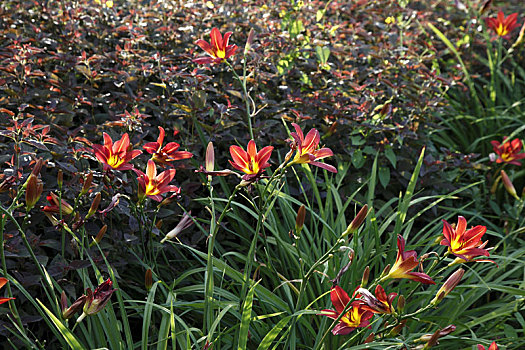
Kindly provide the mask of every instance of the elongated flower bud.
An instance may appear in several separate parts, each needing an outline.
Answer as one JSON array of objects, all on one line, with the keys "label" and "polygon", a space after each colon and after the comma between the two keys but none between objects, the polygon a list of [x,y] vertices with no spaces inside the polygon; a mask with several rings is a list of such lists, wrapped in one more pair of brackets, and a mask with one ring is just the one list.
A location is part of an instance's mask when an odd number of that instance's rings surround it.
[{"label": "elongated flower bud", "polygon": [[352,234],[356,232],[359,228],[365,219],[368,213],[368,206],[366,203],[361,209],[353,220],[348,227],[344,235]]},{"label": "elongated flower bud", "polygon": [[29,211],[34,207],[40,198],[43,190],[43,185],[41,181],[37,179],[37,178],[34,174],[30,174],[27,184],[25,196],[26,204],[26,210]]},{"label": "elongated flower bud", "polygon": [[518,196],[514,186],[512,182],[504,170],[501,170],[501,174],[502,180],[503,183],[505,188],[510,195],[519,200],[520,199]]},{"label": "elongated flower bud", "polygon": [[148,269],[145,274],[145,287],[148,292],[151,288],[153,284],[152,271],[151,269]]},{"label": "elongated flower bud", "polygon": [[365,288],[368,283],[369,278],[370,270],[369,266],[366,266],[365,270],[364,270],[361,282],[361,287],[364,288]]},{"label": "elongated flower bud", "polygon": [[94,241],[89,245],[91,246],[95,244],[99,244],[103,238],[105,234],[107,231],[107,225],[104,225],[99,231],[97,235],[95,236]]},{"label": "elongated flower bud", "polygon": [[86,219],[87,219],[96,213],[97,210],[99,206],[101,199],[101,194],[99,191],[95,197],[93,200],[93,201],[87,215],[86,214]]},{"label": "elongated flower bud", "polygon": [[449,277],[443,285],[438,291],[435,297],[431,302],[431,304],[435,306],[457,286],[461,280],[463,276],[465,271],[464,270],[460,268]]},{"label": "elongated flower bud", "polygon": [[214,171],[214,164],[215,160],[214,153],[214,147],[212,142],[209,142],[206,150],[205,165],[206,172],[207,171]]},{"label": "elongated flower bud", "polygon": [[87,174],[84,180],[83,186],[81,191],[80,194],[82,196],[88,193],[90,186],[91,188],[93,177],[93,173],[91,172]]},{"label": "elongated flower bud", "polygon": [[399,295],[397,303],[397,309],[399,313],[402,313],[404,309],[406,301],[404,296],[403,295]]},{"label": "elongated flower bud", "polygon": [[302,204],[297,213],[295,228],[296,235],[299,235],[304,225],[305,217],[306,213],[306,209],[304,205],[303,206]]},{"label": "elongated flower bud", "polygon": [[63,173],[61,169],[58,170],[57,178],[57,182],[59,189],[62,189],[63,183]]}]

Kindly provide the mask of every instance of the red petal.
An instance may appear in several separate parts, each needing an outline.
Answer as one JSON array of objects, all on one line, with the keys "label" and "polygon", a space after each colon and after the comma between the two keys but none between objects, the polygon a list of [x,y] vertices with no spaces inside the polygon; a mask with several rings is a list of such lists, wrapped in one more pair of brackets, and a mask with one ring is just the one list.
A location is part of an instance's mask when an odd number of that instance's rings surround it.
[{"label": "red petal", "polygon": [[257,148],[255,143],[254,140],[250,140],[247,146],[247,152],[249,159],[254,159],[254,161],[257,157]]},{"label": "red petal", "polygon": [[159,128],[159,136],[157,140],[157,142],[159,145],[159,147],[162,147],[163,142],[165,135],[165,130],[160,125]]},{"label": "red petal", "polygon": [[341,314],[344,310],[347,304],[349,303],[350,299],[348,295],[341,287],[337,286],[335,286],[331,291],[330,295],[332,303],[334,306],[338,314]]},{"label": "red petal", "polygon": [[309,153],[313,153],[313,152],[317,147],[320,141],[320,137],[319,132],[315,129],[311,129],[306,136],[302,146],[304,150],[308,150]]},{"label": "red petal", "polygon": [[235,145],[231,145],[233,146],[230,146],[230,154],[234,162],[235,163],[239,166],[243,168],[247,168],[249,160],[248,155],[241,147]]},{"label": "red petal", "polygon": [[[209,43],[201,39],[200,39],[195,42],[196,46],[197,45],[207,53],[212,56],[215,57],[215,53]],[[210,59],[207,57],[206,57],[206,58]]]},{"label": "red petal", "polygon": [[223,48],[223,44],[222,35],[221,35],[219,30],[215,27],[214,27],[211,32],[210,35],[211,40],[210,43],[212,47],[216,50],[220,50]]},{"label": "red petal", "polygon": [[447,221],[443,220],[443,234],[445,238],[448,242],[450,242],[454,239],[455,235],[454,229],[452,227]]},{"label": "red petal", "polygon": [[462,216],[458,216],[458,222],[455,231],[456,232],[456,236],[462,236],[466,229],[467,223],[466,219]]},{"label": "red petal", "polygon": [[[292,123],[292,125],[295,129],[296,131],[296,135],[299,141],[301,141],[297,143],[303,144],[302,143],[304,142],[304,135],[301,129],[298,124],[294,123]],[[295,138],[292,132],[291,135],[295,140]]]},{"label": "red petal", "polygon": [[260,167],[265,166],[269,159],[274,148],[273,146],[266,146],[260,151],[258,153],[256,157],[256,161],[259,165]]}]

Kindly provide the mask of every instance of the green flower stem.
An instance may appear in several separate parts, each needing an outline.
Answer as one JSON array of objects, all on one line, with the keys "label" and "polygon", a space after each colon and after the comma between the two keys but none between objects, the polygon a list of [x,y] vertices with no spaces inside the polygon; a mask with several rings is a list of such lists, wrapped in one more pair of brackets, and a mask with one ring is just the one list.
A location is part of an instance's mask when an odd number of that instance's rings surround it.
[{"label": "green flower stem", "polygon": [[[0,220],[0,257],[2,265],[3,274],[7,276],[7,268],[4,249],[4,231],[6,220],[6,216],[3,216]],[[18,325],[20,329],[25,331],[20,318],[15,302],[12,299],[8,301],[9,307],[12,313],[14,318]],[[13,297],[12,289],[9,282],[6,285],[9,299]]]},{"label": "green flower stem", "polygon": [[213,187],[210,180],[208,184],[210,192],[210,198],[212,218],[210,228],[210,234],[208,237],[208,246],[207,263],[206,274],[205,289],[204,312],[205,316],[203,322],[203,332],[209,332],[214,320],[213,309],[214,280],[213,275],[213,252],[216,236],[220,227],[220,224],[224,218],[230,206],[233,199],[242,186],[237,185],[228,199],[228,201],[217,221],[215,221],[215,207],[213,197]]},{"label": "green flower stem", "polygon": [[252,114],[250,109],[250,105],[249,96],[247,90],[246,64],[246,58],[244,58],[243,75],[242,79],[237,73],[234,68],[230,62],[226,60],[226,63],[234,75],[241,85],[243,92],[243,97],[245,102],[247,118],[248,122],[248,126],[251,139],[254,139],[252,124]]},{"label": "green flower stem", "polygon": [[[16,220],[11,213],[2,206],[0,206],[0,211],[14,223],[22,238],[23,242],[39,272],[44,282],[44,289],[49,300],[51,304],[52,303],[56,313],[59,314],[60,310],[57,299],[53,291],[53,287],[48,280],[45,272],[42,266],[33,251],[24,231]],[[1,250],[3,251],[3,247]]]}]

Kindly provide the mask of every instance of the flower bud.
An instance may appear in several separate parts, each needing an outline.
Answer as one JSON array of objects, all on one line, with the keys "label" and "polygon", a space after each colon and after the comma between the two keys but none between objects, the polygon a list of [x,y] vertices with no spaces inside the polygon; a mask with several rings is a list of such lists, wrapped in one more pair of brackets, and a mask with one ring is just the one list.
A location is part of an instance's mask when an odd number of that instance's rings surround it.
[{"label": "flower bud", "polygon": [[61,169],[58,170],[57,178],[57,182],[59,189],[62,189],[63,183],[63,173]]},{"label": "flower bud", "polygon": [[151,288],[153,284],[152,271],[151,269],[148,269],[145,274],[145,287],[148,292]]},{"label": "flower bud", "polygon": [[370,270],[369,266],[366,266],[365,270],[364,270],[361,282],[361,287],[364,288],[365,288],[368,283],[369,278]]},{"label": "flower bud", "polygon": [[510,195],[519,200],[520,199],[518,196],[514,186],[510,179],[504,170],[501,170],[501,175],[504,187]]},{"label": "flower bud", "polygon": [[38,180],[36,175],[32,174],[28,178],[25,196],[26,204],[26,210],[29,212],[36,204],[40,198],[43,190],[43,183],[39,180]]},{"label": "flower bud", "polygon": [[206,150],[205,165],[206,172],[207,171],[214,171],[214,161],[215,163],[214,150],[213,143],[211,142],[209,142]]},{"label": "flower bud", "polygon": [[368,206],[369,205],[365,204],[358,213],[349,226],[349,232],[347,233],[352,233],[356,232],[361,225],[365,219],[368,213]]},{"label": "flower bud", "polygon": [[95,236],[94,241],[89,245],[92,246],[95,244],[100,244],[100,243],[104,236],[107,230],[107,225],[104,225],[99,231],[97,235]]},{"label": "flower bud", "polygon": [[443,285],[438,291],[435,297],[431,302],[431,304],[435,306],[457,286],[461,280],[463,276],[465,271],[464,270],[460,268],[449,277]]},{"label": "flower bud", "polygon": [[93,173],[91,172],[87,174],[84,180],[83,186],[80,193],[80,196],[82,196],[88,193],[90,186],[91,188],[93,177]]},{"label": "flower bud", "polygon": [[296,235],[299,235],[304,225],[305,217],[306,213],[306,209],[304,205],[303,206],[302,204],[297,213],[296,220],[295,229]]},{"label": "flower bud", "polygon": [[456,327],[453,325],[448,325],[448,326],[442,329],[438,329],[437,331],[432,334],[425,334],[423,335],[419,338],[414,341],[417,342],[426,342],[425,347],[424,345],[423,349],[428,349],[435,345],[439,344],[438,340],[439,338],[447,335],[454,331],[455,331]]},{"label": "flower bud", "polygon": [[43,159],[41,158],[39,158],[36,162],[33,168],[32,173],[34,176],[38,176],[41,170],[43,163]]},{"label": "flower bud", "polygon": [[404,309],[406,301],[404,296],[403,295],[399,295],[397,303],[397,309],[399,313],[402,313]]},{"label": "flower bud", "polygon": [[384,269],[381,274],[380,277],[381,278],[388,275],[388,274],[390,270],[391,266],[389,263]]},{"label": "flower bud", "polygon": [[244,55],[245,55],[250,51],[252,43],[253,43],[255,36],[255,32],[253,28],[251,28],[250,32],[249,32],[247,40],[244,51]]},{"label": "flower bud", "polygon": [[88,213],[85,218],[87,219],[96,213],[97,210],[99,206],[101,199],[101,192],[97,193],[94,199],[88,212]]},{"label": "flower bud", "polygon": [[388,336],[392,337],[397,335],[400,333],[402,329],[405,325],[407,321],[408,320],[404,319],[389,332]]}]

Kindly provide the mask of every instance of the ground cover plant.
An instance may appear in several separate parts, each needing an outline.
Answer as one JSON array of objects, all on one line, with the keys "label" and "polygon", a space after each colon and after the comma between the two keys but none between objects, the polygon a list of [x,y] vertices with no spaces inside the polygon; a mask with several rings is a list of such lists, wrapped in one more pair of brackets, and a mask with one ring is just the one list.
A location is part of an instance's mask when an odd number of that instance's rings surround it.
[{"label": "ground cover plant", "polygon": [[115,0],[45,1],[5,0],[0,5],[0,109],[1,167],[0,182],[1,346],[16,349],[167,349],[517,349],[525,347],[523,213],[524,48],[525,22],[519,1],[281,1],[211,2]]}]

